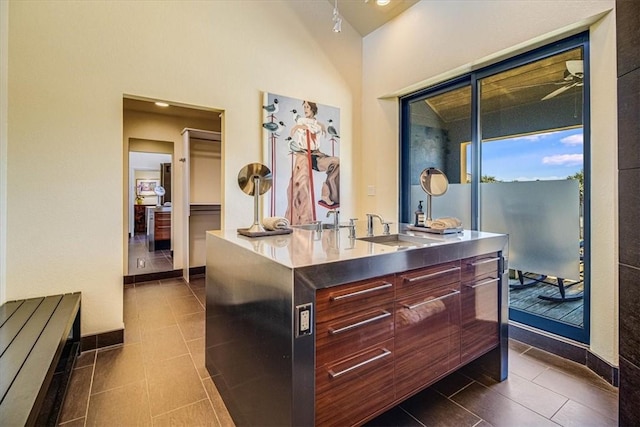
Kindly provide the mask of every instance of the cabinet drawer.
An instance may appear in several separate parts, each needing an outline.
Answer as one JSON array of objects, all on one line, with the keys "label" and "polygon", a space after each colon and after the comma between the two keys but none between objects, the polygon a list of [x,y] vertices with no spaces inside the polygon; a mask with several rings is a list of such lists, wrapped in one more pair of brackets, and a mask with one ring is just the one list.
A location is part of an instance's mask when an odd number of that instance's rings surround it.
[{"label": "cabinet drawer", "polygon": [[329,365],[316,369],[316,426],[347,426],[360,424],[367,417],[387,405],[393,402],[394,398],[393,340],[388,340],[377,346],[371,347],[351,357]]},{"label": "cabinet drawer", "polygon": [[317,291],[316,298],[317,309],[316,312],[316,323],[319,323],[368,309],[383,306],[393,301],[394,295],[393,276],[385,276],[379,278],[360,281],[345,285],[322,289]]},{"label": "cabinet drawer", "polygon": [[169,240],[171,237],[171,227],[160,227],[156,226],[154,236],[155,240]]},{"label": "cabinet drawer", "polygon": [[400,300],[396,303],[395,314],[395,350],[396,395],[400,398],[424,387],[458,366],[460,362],[460,291],[456,283],[451,286],[439,288],[435,291],[416,294]]},{"label": "cabinet drawer", "polygon": [[360,312],[354,315],[335,319],[317,324],[316,329],[316,366],[319,367],[343,358],[383,341],[393,338],[394,328],[393,303],[391,302],[385,306]]},{"label": "cabinet drawer", "polygon": [[497,346],[499,342],[498,299],[499,279],[490,275],[484,275],[475,282],[466,283],[461,285],[462,349],[461,360],[463,364],[477,357]]},{"label": "cabinet drawer", "polygon": [[397,275],[396,287],[397,297],[400,298],[410,294],[423,291],[429,288],[434,288],[446,286],[460,281],[460,265],[459,261],[455,261],[415,270]]},{"label": "cabinet drawer", "polygon": [[473,281],[477,278],[482,276],[491,275],[497,276],[500,258],[497,253],[491,253],[462,260],[462,282],[465,283]]}]

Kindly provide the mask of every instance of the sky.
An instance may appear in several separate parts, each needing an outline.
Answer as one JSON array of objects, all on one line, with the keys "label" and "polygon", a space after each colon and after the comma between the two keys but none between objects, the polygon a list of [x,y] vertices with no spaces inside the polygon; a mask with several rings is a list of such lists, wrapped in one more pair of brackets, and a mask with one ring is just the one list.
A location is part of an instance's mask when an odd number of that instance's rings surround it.
[{"label": "sky", "polygon": [[582,128],[579,128],[485,142],[482,147],[482,176],[494,176],[498,181],[520,181],[564,179],[580,171],[583,167],[583,133]]}]

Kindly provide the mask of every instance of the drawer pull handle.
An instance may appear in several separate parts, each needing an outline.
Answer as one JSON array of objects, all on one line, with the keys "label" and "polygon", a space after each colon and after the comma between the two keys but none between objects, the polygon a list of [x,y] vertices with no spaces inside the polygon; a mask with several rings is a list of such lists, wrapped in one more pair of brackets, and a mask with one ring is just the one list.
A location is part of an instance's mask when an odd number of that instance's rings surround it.
[{"label": "drawer pull handle", "polygon": [[500,257],[497,257],[493,258],[485,259],[471,263],[467,264],[470,266],[474,266],[473,267],[489,263],[495,262],[500,260]]},{"label": "drawer pull handle", "polygon": [[410,278],[405,278],[406,281],[410,283],[427,279],[454,272],[460,270],[460,267],[453,267],[446,270],[436,272],[427,274],[421,276]]},{"label": "drawer pull handle", "polygon": [[358,291],[342,295],[329,297],[331,301],[337,301],[350,298],[371,292],[373,292],[391,287],[393,284],[386,282],[379,286]]},{"label": "drawer pull handle", "polygon": [[380,354],[362,362],[356,364],[352,366],[341,371],[335,372],[332,370],[328,371],[330,378],[336,378],[368,364],[374,362],[390,355],[392,352],[385,348],[382,348],[383,353]]},{"label": "drawer pull handle", "polygon": [[466,287],[474,289],[483,286],[488,285],[495,282],[498,282],[499,280],[498,278],[494,278],[472,285],[465,285]]},{"label": "drawer pull handle", "polygon": [[451,290],[453,291],[449,293],[439,297],[430,299],[416,304],[410,305],[407,304],[403,305],[406,309],[412,310],[421,306],[445,299],[455,295],[460,294],[460,291],[456,290]]},{"label": "drawer pull handle", "polygon": [[329,328],[329,334],[334,335],[341,333],[346,332],[350,330],[376,321],[388,317],[392,314],[385,310],[383,310],[381,314],[349,325],[337,329]]}]

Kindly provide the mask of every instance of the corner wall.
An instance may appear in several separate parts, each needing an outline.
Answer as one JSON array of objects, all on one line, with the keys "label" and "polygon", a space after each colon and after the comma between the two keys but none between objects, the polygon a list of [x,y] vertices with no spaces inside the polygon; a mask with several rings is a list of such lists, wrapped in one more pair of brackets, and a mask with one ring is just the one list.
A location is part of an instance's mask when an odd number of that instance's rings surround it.
[{"label": "corner wall", "polygon": [[[353,200],[353,171],[352,144],[360,139],[361,78],[362,38],[346,24],[338,36],[331,31],[332,5],[325,1],[264,1],[64,2],[19,1],[2,1],[2,16],[8,16],[8,45],[8,128],[7,205],[1,217],[7,221],[6,267],[6,297],[11,299],[82,290],[83,336],[123,328],[123,179],[127,176],[122,141],[122,99],[125,94],[168,100],[225,111],[224,125],[223,203],[226,228],[238,228],[252,218],[252,199],[237,189],[237,172],[244,164],[262,160],[261,119],[262,91],[267,91],[341,107],[343,200]],[[344,214],[354,209],[345,203]]]},{"label": "corner wall", "polygon": [[638,406],[640,399],[640,231],[638,225],[638,216],[640,212],[640,194],[638,190],[640,183],[640,124],[639,120],[640,102],[640,52],[637,48],[640,44],[640,2],[628,0],[616,0],[617,28],[617,86],[619,114],[618,119],[618,152],[619,206],[620,292],[619,324],[620,328],[619,345],[620,349],[619,425],[624,426],[640,426],[640,410]]},{"label": "corner wall", "polygon": [[[593,289],[591,320],[591,351],[613,365],[617,365],[617,251],[615,214],[616,210],[615,148],[616,130],[615,60],[615,19],[606,13],[614,8],[614,1],[566,1],[542,2],[533,0],[511,1],[479,1],[451,0],[447,1],[421,1],[388,24],[364,38],[363,51],[363,136],[362,167],[355,191],[359,196],[360,212],[376,212],[387,218],[397,218],[399,210],[398,200],[399,106],[396,96],[414,91],[587,29],[591,28],[592,66],[592,166],[593,180],[598,183],[592,189],[593,202],[592,206],[594,248],[592,252]],[[367,186],[376,186],[376,196],[367,196]]]}]

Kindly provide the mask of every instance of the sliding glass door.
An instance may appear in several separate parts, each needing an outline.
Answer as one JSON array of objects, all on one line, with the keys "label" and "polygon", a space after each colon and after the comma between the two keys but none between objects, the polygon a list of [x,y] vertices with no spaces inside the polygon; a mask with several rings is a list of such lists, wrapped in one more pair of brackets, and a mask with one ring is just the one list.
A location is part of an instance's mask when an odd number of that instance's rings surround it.
[{"label": "sliding glass door", "polygon": [[401,220],[409,222],[419,200],[426,199],[418,184],[419,173],[426,167],[437,167],[447,175],[451,184],[448,194],[433,200],[432,216],[458,216],[465,228],[510,234],[510,319],[583,342],[588,342],[588,208],[584,202],[588,189],[588,93],[588,64],[587,35],[581,35],[473,73],[456,80],[402,99]]}]

